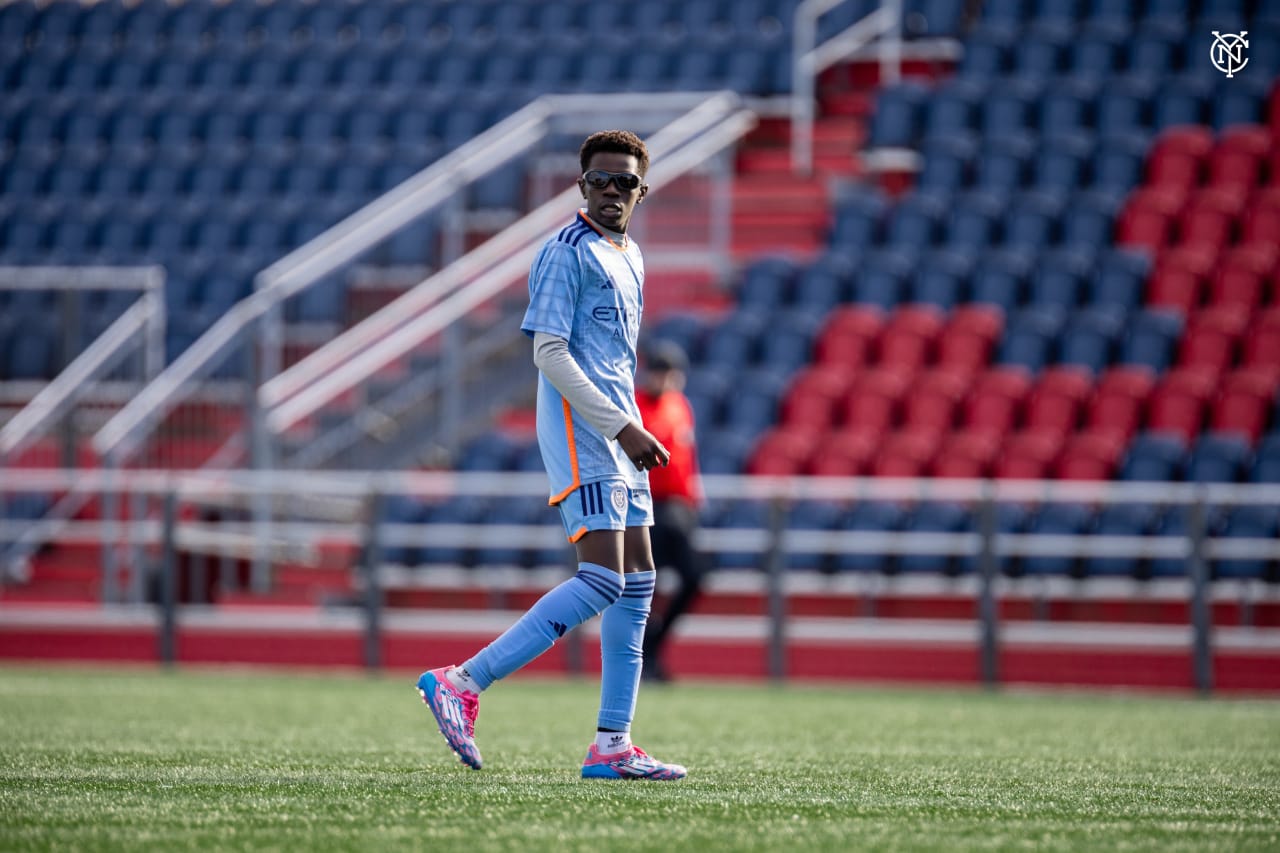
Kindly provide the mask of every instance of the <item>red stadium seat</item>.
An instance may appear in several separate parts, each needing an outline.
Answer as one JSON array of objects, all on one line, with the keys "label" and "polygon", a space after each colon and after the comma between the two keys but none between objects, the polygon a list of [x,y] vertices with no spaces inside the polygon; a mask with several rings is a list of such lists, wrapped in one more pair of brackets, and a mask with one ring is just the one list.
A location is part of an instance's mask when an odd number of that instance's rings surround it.
[{"label": "red stadium seat", "polygon": [[1031,393],[1026,405],[1025,428],[1031,431],[1058,432],[1064,435],[1074,430],[1079,422],[1084,403],[1092,392],[1092,379],[1088,372],[1071,367],[1048,368],[1042,372]]},{"label": "red stadium seat", "polygon": [[1241,368],[1226,375],[1211,409],[1210,428],[1217,432],[1233,432],[1244,436],[1252,443],[1256,443],[1266,427],[1271,405],[1280,381],[1280,360],[1267,365],[1250,368]]},{"label": "red stadium seat", "polygon": [[901,400],[906,393],[913,376],[912,372],[882,368],[873,368],[864,371],[856,376],[848,394],[840,404],[839,422],[849,428],[886,432],[897,424]]},{"label": "red stadium seat", "polygon": [[815,348],[816,360],[823,364],[839,365],[857,368],[869,363],[874,353],[875,343],[885,322],[883,313],[877,309],[864,306],[841,306],[833,311],[819,334]]},{"label": "red stadium seat", "polygon": [[1226,304],[1237,305],[1253,312],[1271,300],[1270,281],[1277,268],[1277,260],[1280,256],[1275,246],[1267,244],[1246,244],[1230,248],[1220,259],[1217,270],[1209,282],[1208,303],[1212,305]]},{"label": "red stadium seat", "polygon": [[1241,241],[1247,243],[1262,243],[1273,244],[1277,241],[1275,235],[1280,232],[1280,183],[1276,183],[1278,179],[1274,168],[1280,168],[1280,163],[1273,159],[1272,186],[1255,193],[1251,199],[1249,207],[1243,218]]},{"label": "red stadium seat", "polygon": [[992,476],[998,479],[1039,479],[1047,477],[1052,465],[1061,452],[1063,445],[1063,436],[1055,431],[1025,431],[1009,436],[1003,443],[992,467]]},{"label": "red stadium seat", "polygon": [[932,362],[935,341],[941,331],[944,321],[943,312],[932,306],[913,306],[901,307],[891,315],[879,339],[878,355],[880,364],[912,370],[918,370]]},{"label": "red stadium seat", "polygon": [[815,429],[825,429],[834,421],[837,405],[847,394],[853,380],[853,372],[845,368],[819,364],[801,371],[793,381],[783,400],[782,409],[782,422],[789,425],[806,426]]},{"label": "red stadium seat", "polygon": [[942,444],[933,462],[931,473],[936,477],[959,478],[982,478],[988,475],[993,461],[1000,448],[1000,439],[992,432],[967,430],[952,433],[944,437]]},{"label": "red stadium seat", "polygon": [[810,460],[809,473],[816,476],[835,476],[842,477],[861,476],[867,474],[883,437],[882,433],[869,430],[840,429],[828,433],[822,437]]},{"label": "red stadium seat", "polygon": [[976,378],[964,408],[961,421],[966,429],[1002,437],[1019,425],[1023,407],[1032,387],[1032,376],[1022,368],[1005,366],[990,369]]},{"label": "red stadium seat", "polygon": [[795,427],[779,427],[765,433],[757,442],[748,460],[747,473],[761,475],[793,476],[802,473],[808,466],[811,457],[819,443],[820,433],[815,430]]},{"label": "red stadium seat", "polygon": [[956,420],[961,405],[970,388],[972,377],[968,372],[949,369],[932,369],[919,374],[905,398],[903,408],[903,425],[905,429],[926,431],[930,430],[942,433],[949,431]]},{"label": "red stadium seat", "polygon": [[1153,391],[1148,404],[1146,428],[1152,431],[1177,433],[1189,444],[1194,441],[1204,426],[1207,404],[1215,392],[1219,373],[1200,367],[1180,367],[1167,372]]},{"label": "red stadium seat", "polygon": [[1234,240],[1236,221],[1244,209],[1247,198],[1246,192],[1225,188],[1217,188],[1198,192],[1191,196],[1179,216],[1177,244],[1181,246],[1202,246],[1216,253]]},{"label": "red stadium seat", "polygon": [[923,476],[928,469],[936,455],[940,444],[940,434],[930,431],[903,431],[889,434],[882,443],[871,468],[871,474],[880,477],[912,477]]},{"label": "red stadium seat", "polygon": [[992,350],[1003,329],[1003,312],[995,305],[967,305],[955,309],[949,317],[936,342],[936,361],[939,365],[964,369],[975,373],[986,368],[990,361]]},{"label": "red stadium seat", "polygon": [[1207,286],[1207,279],[1214,266],[1217,253],[1201,247],[1169,249],[1160,254],[1148,281],[1145,301],[1148,306],[1176,310],[1186,314],[1196,309],[1203,301]]},{"label": "red stadium seat", "polygon": [[1145,367],[1113,367],[1102,374],[1086,407],[1085,426],[1089,431],[1110,432],[1121,435],[1127,442],[1138,431],[1143,421],[1147,401],[1156,383],[1155,374]]},{"label": "red stadium seat", "polygon": [[1213,147],[1214,142],[1212,132],[1205,127],[1177,127],[1164,132],[1157,140],[1149,153],[1146,166],[1146,186],[1171,187],[1188,190],[1200,185],[1204,165]]},{"label": "red stadium seat", "polygon": [[1208,160],[1208,184],[1212,186],[1227,186],[1246,189],[1260,185],[1267,157],[1272,145],[1271,134],[1262,126],[1238,125],[1227,128],[1221,133]]},{"label": "red stadium seat", "polygon": [[1161,188],[1143,188],[1131,194],[1118,218],[1116,228],[1116,242],[1122,245],[1134,246],[1157,252],[1169,244],[1173,233],[1173,225],[1186,200],[1186,192]]},{"label": "red stadium seat", "polygon": [[1054,478],[1066,480],[1109,480],[1114,473],[1119,460],[1127,444],[1127,436],[1110,430],[1093,430],[1073,434],[1067,438],[1062,451],[1053,468]]},{"label": "red stadium seat", "polygon": [[1246,367],[1280,365],[1280,325],[1268,326],[1257,322],[1246,334],[1243,341],[1241,364]]}]

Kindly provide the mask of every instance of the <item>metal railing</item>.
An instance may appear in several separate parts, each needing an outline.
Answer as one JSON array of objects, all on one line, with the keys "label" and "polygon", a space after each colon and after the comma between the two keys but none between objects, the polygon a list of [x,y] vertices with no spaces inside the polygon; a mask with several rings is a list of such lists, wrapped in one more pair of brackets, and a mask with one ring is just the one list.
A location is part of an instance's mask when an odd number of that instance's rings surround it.
[{"label": "metal railing", "polygon": [[82,313],[86,294],[93,292],[138,292],[138,297],[95,340],[68,361],[64,369],[38,392],[22,410],[0,428],[0,468],[16,457],[22,450],[49,433],[54,424],[93,389],[93,384],[106,376],[133,352],[141,353],[139,384],[154,378],[163,367],[166,325],[164,292],[165,272],[160,266],[141,267],[0,267],[0,290],[23,291],[58,291],[64,296],[61,314],[64,333],[73,336]]},{"label": "metal railing", "polygon": [[[768,509],[765,524],[702,530],[699,545],[712,553],[749,555],[764,575],[768,601],[770,673],[784,678],[787,625],[787,555],[798,553],[897,555],[937,554],[976,557],[977,613],[974,623],[985,682],[997,683],[1001,627],[997,605],[1003,579],[998,563],[1001,558],[1046,555],[1161,557],[1184,561],[1194,683],[1205,692],[1213,688],[1210,562],[1241,560],[1280,561],[1280,540],[1214,536],[1205,522],[1212,508],[1280,505],[1280,486],[1151,483],[707,476],[706,491],[711,500],[762,502]],[[128,557],[130,598],[114,599],[141,602],[147,576],[165,590],[174,585],[175,554],[188,550],[241,560],[266,548],[274,561],[307,561],[323,544],[344,544],[361,555],[349,568],[358,575],[371,632],[368,648],[376,648],[383,588],[387,579],[383,549],[409,546],[564,548],[563,534],[549,509],[546,524],[413,524],[384,519],[383,501],[392,496],[409,496],[426,501],[450,501],[465,497],[546,499],[546,478],[541,474],[502,473],[290,472],[138,472],[29,470],[19,482],[0,484],[2,494],[67,490],[102,495],[111,490],[165,507],[163,515],[145,514],[125,523],[73,521],[60,533],[60,542],[95,542],[106,537]],[[1046,505],[1059,502],[1105,505],[1139,502],[1187,509],[1189,522],[1185,533],[1171,535],[1100,536],[1000,532],[995,515],[1000,504]],[[962,502],[971,508],[977,521],[975,531],[951,533],[790,529],[786,522],[788,508],[798,501],[860,502],[869,500],[920,503],[932,501]],[[261,532],[251,521],[213,524],[181,517],[182,505],[220,500],[228,506],[249,507],[264,498],[281,517],[272,525],[270,541],[256,541]],[[21,523],[0,522],[0,540],[22,531]],[[115,581],[104,566],[104,598]]]},{"label": "metal railing", "polygon": [[813,167],[813,132],[816,110],[816,86],[818,75],[839,62],[853,58],[868,45],[880,38],[888,48],[880,53],[882,83],[896,83],[901,71],[901,32],[903,12],[901,0],[886,0],[874,11],[822,44],[817,44],[818,23],[822,16],[843,4],[848,0],[803,0],[796,9],[793,26],[793,68],[791,102],[791,154],[793,171],[802,175],[811,174]]},{"label": "metal railing", "polygon": [[[441,207],[467,187],[499,167],[528,153],[552,129],[563,127],[566,115],[577,128],[589,119],[593,130],[608,120],[642,124],[646,118],[685,114],[685,123],[694,125],[735,95],[723,93],[631,93],[619,95],[542,96],[261,272],[255,280],[255,292],[235,305],[94,436],[94,447],[101,456],[120,463],[129,458],[169,411],[194,392],[200,381],[228,359],[237,345],[248,346],[250,333],[256,331],[260,357],[249,360],[254,386],[274,380],[282,367],[280,353],[280,304],[387,239],[408,224]],[[401,303],[398,310],[411,309],[413,315],[439,300],[463,277],[479,272],[473,264],[446,267],[447,276],[418,289],[412,301]],[[267,406],[280,403],[290,386],[275,383],[263,398]],[[364,327],[382,334],[395,326],[395,314],[384,313],[377,322]],[[255,461],[264,451],[258,441],[249,445]],[[259,423],[256,408],[249,412],[251,424]],[[742,115],[747,111],[737,106],[732,112]]]}]

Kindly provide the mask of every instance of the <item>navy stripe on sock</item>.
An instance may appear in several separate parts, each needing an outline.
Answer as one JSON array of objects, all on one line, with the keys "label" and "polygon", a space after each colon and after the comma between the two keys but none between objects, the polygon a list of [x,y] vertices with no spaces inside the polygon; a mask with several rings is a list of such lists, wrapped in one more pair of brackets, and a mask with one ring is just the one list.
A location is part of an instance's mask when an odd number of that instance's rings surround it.
[{"label": "navy stripe on sock", "polygon": [[580,580],[595,591],[609,602],[616,600],[620,591],[617,586],[610,587],[604,579],[596,575],[580,571],[575,576],[576,579]]}]

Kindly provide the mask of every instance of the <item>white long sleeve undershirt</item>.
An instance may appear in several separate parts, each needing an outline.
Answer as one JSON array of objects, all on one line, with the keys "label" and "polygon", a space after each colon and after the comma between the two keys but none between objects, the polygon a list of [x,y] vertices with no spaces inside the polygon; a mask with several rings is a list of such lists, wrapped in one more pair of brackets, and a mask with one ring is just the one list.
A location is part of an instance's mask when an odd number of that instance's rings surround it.
[{"label": "white long sleeve undershirt", "polygon": [[631,420],[629,415],[612,402],[586,375],[569,351],[567,339],[542,332],[535,332],[533,342],[535,366],[542,372],[573,409],[579,412],[596,430],[609,439],[614,439]]}]

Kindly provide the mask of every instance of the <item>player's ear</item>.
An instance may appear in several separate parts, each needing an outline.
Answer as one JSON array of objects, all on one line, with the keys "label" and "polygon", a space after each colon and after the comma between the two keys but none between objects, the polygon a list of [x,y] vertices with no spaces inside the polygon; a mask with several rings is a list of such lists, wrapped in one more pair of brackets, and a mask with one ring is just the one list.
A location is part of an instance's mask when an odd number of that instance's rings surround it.
[{"label": "player's ear", "polygon": [[587,191],[586,187],[585,180],[580,177],[576,182],[584,199],[587,197]]},{"label": "player's ear", "polygon": [[637,199],[637,203],[641,202],[647,194],[649,188],[647,184],[641,184],[640,189],[639,196]]}]

